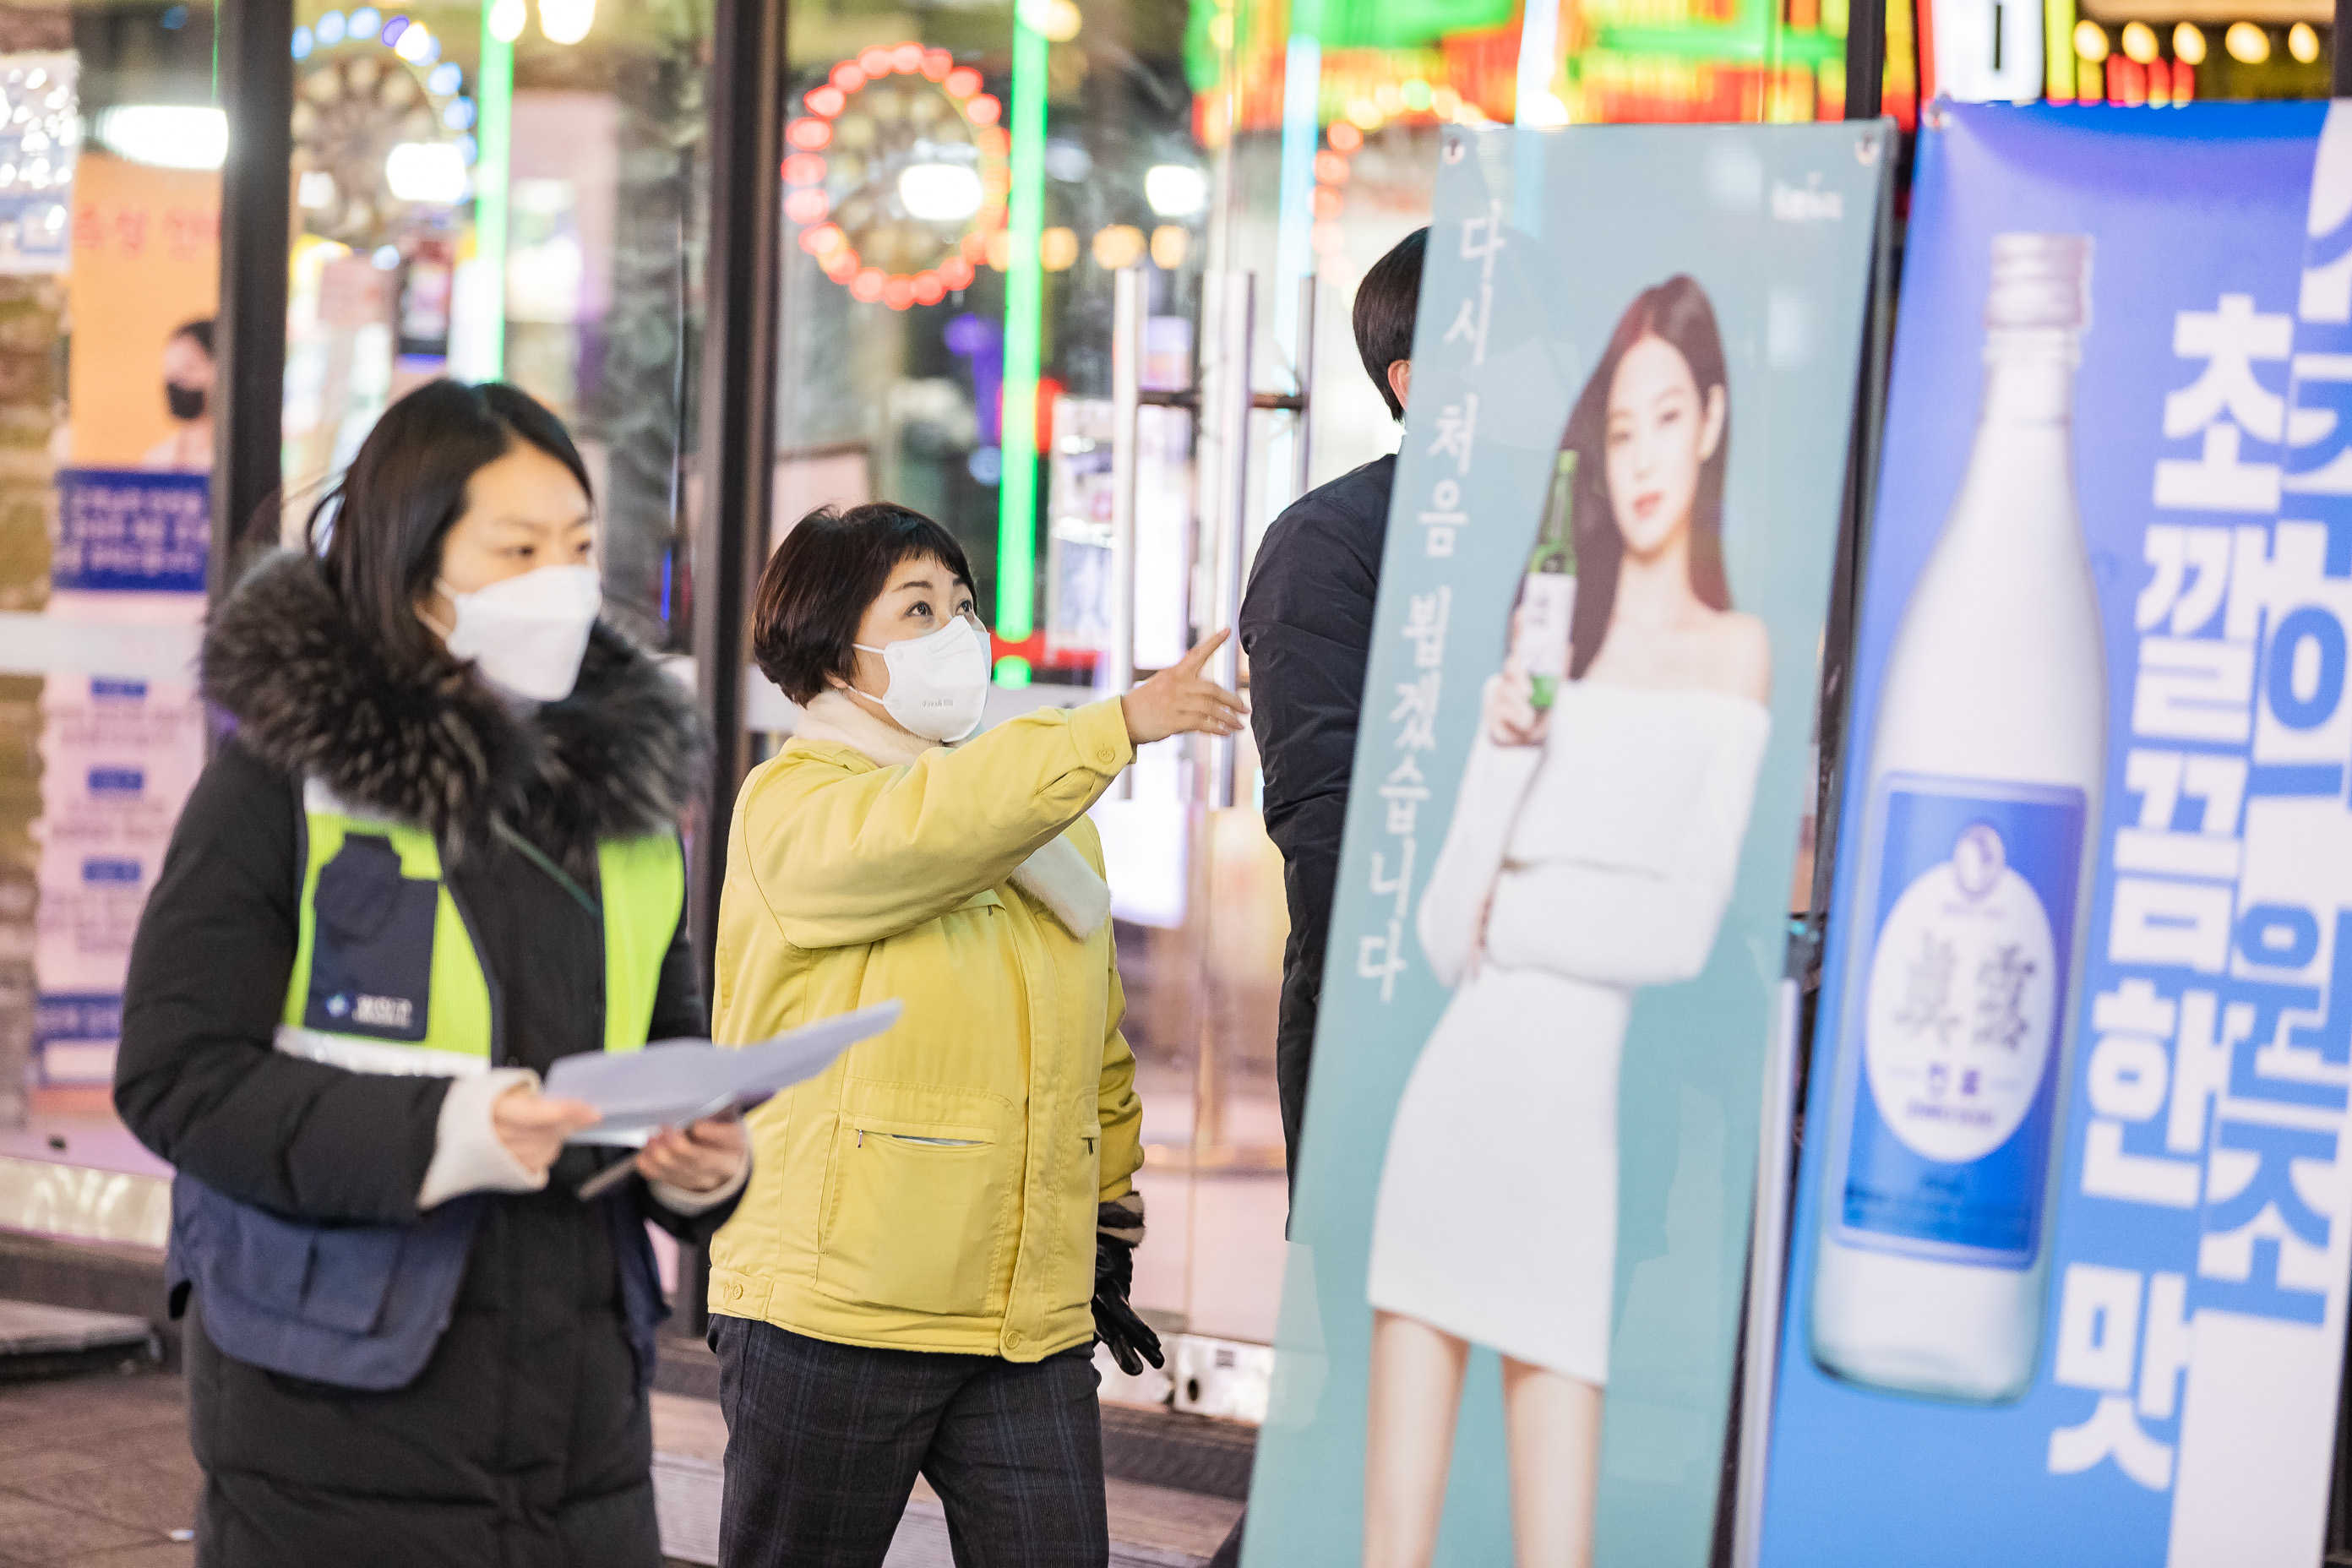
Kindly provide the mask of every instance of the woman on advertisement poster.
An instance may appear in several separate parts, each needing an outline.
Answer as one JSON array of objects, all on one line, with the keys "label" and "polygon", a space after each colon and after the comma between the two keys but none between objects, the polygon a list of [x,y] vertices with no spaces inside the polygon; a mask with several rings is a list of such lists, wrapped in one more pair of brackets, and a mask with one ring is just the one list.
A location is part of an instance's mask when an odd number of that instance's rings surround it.
[{"label": "woman on advertisement poster", "polygon": [[1732,608],[1720,540],[1730,416],[1726,360],[1713,307],[1695,280],[1677,275],[1634,300],[1571,411],[1501,672],[1490,679],[1452,822],[1418,910],[1418,933],[1436,977],[1455,989],[1400,1100],[1376,1202],[1368,1292],[1374,1314],[1370,1386],[1365,1563],[1377,1568],[1428,1564],[1434,1552],[1469,1347],[1489,1346],[1502,1355],[1516,1555],[1521,1568],[1589,1563],[1611,1334],[1617,1224],[1619,1058],[1636,991],[1691,979],[1705,966],[1733,889],[1769,724],[1769,640],[1762,620]]}]

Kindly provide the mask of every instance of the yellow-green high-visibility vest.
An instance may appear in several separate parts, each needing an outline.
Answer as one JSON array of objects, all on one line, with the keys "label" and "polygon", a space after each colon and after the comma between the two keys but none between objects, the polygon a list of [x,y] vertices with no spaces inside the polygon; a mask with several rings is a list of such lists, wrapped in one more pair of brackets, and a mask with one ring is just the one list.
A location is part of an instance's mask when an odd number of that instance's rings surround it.
[{"label": "yellow-green high-visibility vest", "polygon": [[[277,1038],[281,1050],[362,1071],[460,1076],[485,1070],[504,1058],[493,994],[498,979],[487,969],[465,911],[443,878],[437,845],[428,829],[366,816],[312,781],[304,790],[305,856],[298,949]],[[604,1050],[633,1051],[646,1043],[663,963],[682,912],[686,874],[678,840],[660,836],[599,841],[597,855],[605,976]]]}]

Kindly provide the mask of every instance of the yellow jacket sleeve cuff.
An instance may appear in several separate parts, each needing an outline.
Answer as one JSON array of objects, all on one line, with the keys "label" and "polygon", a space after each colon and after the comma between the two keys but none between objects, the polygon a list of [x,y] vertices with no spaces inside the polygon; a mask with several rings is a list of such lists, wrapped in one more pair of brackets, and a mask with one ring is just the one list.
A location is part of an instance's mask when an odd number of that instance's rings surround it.
[{"label": "yellow jacket sleeve cuff", "polygon": [[1072,711],[1068,727],[1082,761],[1093,770],[1106,775],[1114,774],[1133,761],[1134,748],[1129,736],[1121,701],[1115,698],[1080,707]]}]

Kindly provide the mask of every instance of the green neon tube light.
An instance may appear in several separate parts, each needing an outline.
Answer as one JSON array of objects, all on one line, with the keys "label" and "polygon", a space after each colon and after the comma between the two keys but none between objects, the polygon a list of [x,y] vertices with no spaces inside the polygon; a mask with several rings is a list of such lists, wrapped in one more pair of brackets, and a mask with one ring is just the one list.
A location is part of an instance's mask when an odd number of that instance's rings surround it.
[{"label": "green neon tube light", "polygon": [[1591,48],[1616,53],[1738,63],[1758,62],[1811,65],[1843,60],[1843,40],[1822,32],[1790,29],[1766,31],[1740,23],[1726,24],[1696,24],[1681,26],[1612,27],[1599,28]]},{"label": "green neon tube light", "polygon": [[497,37],[489,26],[493,5],[485,5],[477,88],[475,233],[477,261],[488,272],[491,306],[485,330],[487,345],[482,360],[490,379],[502,378],[504,359],[504,282],[508,247],[514,53],[512,41]]},{"label": "green neon tube light", "polygon": [[[1037,499],[1037,399],[1043,322],[1043,272],[1040,251],[1043,232],[1048,42],[1030,14],[1034,0],[1022,0],[1015,11],[1010,110],[1011,157],[1003,405],[996,634],[1005,641],[1024,641],[1033,632]],[[999,670],[1004,684],[1024,684],[1027,666]]]}]

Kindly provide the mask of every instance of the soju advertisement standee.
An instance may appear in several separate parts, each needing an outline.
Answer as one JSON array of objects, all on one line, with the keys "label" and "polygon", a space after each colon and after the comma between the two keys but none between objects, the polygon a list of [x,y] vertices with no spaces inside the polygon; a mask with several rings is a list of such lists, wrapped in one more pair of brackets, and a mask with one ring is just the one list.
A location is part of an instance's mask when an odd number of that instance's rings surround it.
[{"label": "soju advertisement standee", "polygon": [[2305,1568],[2321,1555],[2351,1252],[2341,1148],[2352,1068],[2352,732],[2344,619],[2352,613],[2352,117],[2320,104],[2210,105],[2168,111],[1939,107],[1922,130],[1880,486],[1867,555],[1832,915],[1813,1052],[1768,1473],[1761,1560],[1769,1568],[2065,1563],[2072,1568]]},{"label": "soju advertisement standee", "polygon": [[1268,1415],[1258,1444],[1244,1568],[1595,1561],[1637,1568],[1704,1568],[1711,1553],[1748,1248],[1760,1104],[1776,1026],[1790,1013],[1788,909],[1813,778],[1811,721],[1893,132],[1885,122],[1445,131],[1329,941]]}]

